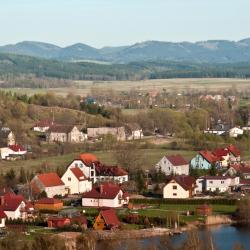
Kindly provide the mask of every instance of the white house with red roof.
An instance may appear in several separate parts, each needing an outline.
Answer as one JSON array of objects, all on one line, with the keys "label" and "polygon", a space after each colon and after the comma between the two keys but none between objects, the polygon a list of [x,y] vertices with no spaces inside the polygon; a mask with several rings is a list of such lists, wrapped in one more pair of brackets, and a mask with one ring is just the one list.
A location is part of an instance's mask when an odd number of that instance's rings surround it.
[{"label": "white house with red roof", "polygon": [[26,216],[26,206],[25,201],[22,195],[17,195],[13,193],[6,193],[5,195],[1,196],[1,200],[0,211],[3,211],[6,215],[8,219],[14,219],[23,218],[23,220]]},{"label": "white house with red roof", "polygon": [[189,163],[180,155],[173,155],[169,156],[165,156],[157,163],[155,167],[157,171],[161,171],[161,172],[166,174],[167,175],[189,175]]},{"label": "white house with red roof", "polygon": [[74,160],[68,165],[67,169],[75,167],[79,168],[83,173],[86,178],[90,179],[93,183],[107,181],[113,181],[119,183],[127,182],[128,180],[128,172],[123,169],[123,168],[116,166],[108,166],[100,162],[95,155],[88,153],[82,153],[84,154],[80,154],[79,158]]},{"label": "white house with red roof", "polygon": [[87,192],[91,190],[92,188],[92,181],[84,175],[83,171],[81,171],[81,169],[77,167],[69,167],[64,174],[61,179],[64,182],[65,186],[66,189],[69,194],[77,194]]},{"label": "white house with red roof", "polygon": [[196,181],[196,192],[199,193],[200,193],[208,191],[213,192],[225,192],[234,190],[240,183],[240,179],[239,177],[221,176],[202,176],[204,177],[199,177]]},{"label": "white house with red roof", "polygon": [[107,207],[114,208],[121,207],[129,202],[129,197],[127,193],[123,192],[123,190],[119,187],[121,186],[111,183],[103,183],[98,186],[94,187],[93,187],[91,191],[83,194],[82,197],[82,206],[87,207]]},{"label": "white house with red roof", "polygon": [[4,148],[0,148],[1,158],[2,159],[7,160],[19,157],[25,157],[23,156],[27,154],[27,151],[23,146],[16,144],[12,145],[8,145],[10,146]]},{"label": "white house with red roof", "polygon": [[168,198],[175,199],[182,198],[180,199],[188,198],[192,198],[195,193],[195,180],[193,177],[184,175],[177,175],[179,176],[174,176],[169,178],[167,182],[163,188],[163,198]]},{"label": "white house with red roof", "polygon": [[42,173],[44,174],[39,174],[34,177],[31,182],[31,186],[33,194],[34,193],[42,193],[44,190],[46,193],[48,198],[52,198],[57,195],[60,196],[65,196],[66,193],[65,186],[64,182],[61,179],[56,173]]},{"label": "white house with red roof", "polygon": [[242,164],[238,163],[240,164],[235,164],[231,165],[223,175],[226,176],[241,176],[241,178],[246,179],[250,179],[250,165],[246,164]]}]

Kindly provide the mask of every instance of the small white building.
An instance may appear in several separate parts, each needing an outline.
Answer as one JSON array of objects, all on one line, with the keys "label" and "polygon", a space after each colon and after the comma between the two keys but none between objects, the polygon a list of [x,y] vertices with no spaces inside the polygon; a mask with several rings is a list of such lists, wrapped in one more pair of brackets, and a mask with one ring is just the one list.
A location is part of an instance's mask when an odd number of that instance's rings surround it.
[{"label": "small white building", "polygon": [[189,163],[180,155],[174,155],[170,156],[165,156],[157,163],[155,167],[157,171],[164,173],[167,175],[189,175]]},{"label": "small white building", "polygon": [[54,122],[51,120],[44,120],[37,122],[33,127],[33,131],[37,132],[44,133],[48,131],[50,127],[54,125]]},{"label": "small white building", "polygon": [[214,192],[225,192],[230,191],[234,189],[239,185],[240,181],[239,177],[221,176],[203,176],[205,177],[201,177],[196,180],[196,193],[209,192],[207,191]]},{"label": "small white building", "polygon": [[234,127],[230,129],[229,132],[229,136],[233,138],[237,138],[238,136],[243,135],[244,131],[244,130],[238,127]]},{"label": "small white building", "polygon": [[31,184],[32,191],[34,191],[34,193],[42,193],[44,190],[46,193],[48,198],[52,198],[57,195],[60,196],[65,196],[66,192],[64,183],[56,173],[43,173],[45,174],[41,174],[37,175],[32,179]]},{"label": "small white building", "polygon": [[77,194],[87,192],[91,190],[92,188],[92,181],[90,181],[78,167],[69,167],[64,174],[61,179],[64,182],[66,190],[68,193],[69,194]]},{"label": "small white building", "polygon": [[5,228],[5,224],[7,216],[4,211],[0,210],[0,229]]},{"label": "small white building", "polygon": [[127,193],[123,192],[123,191],[118,185],[111,183],[103,183],[97,187],[93,187],[93,189],[89,192],[83,194],[82,197],[82,206],[85,207],[105,207],[116,208],[124,206],[122,205],[127,205],[129,201],[129,197]]},{"label": "small white building", "polygon": [[194,194],[195,184],[195,180],[193,177],[189,176],[175,176],[169,179],[169,180],[163,188],[163,198],[174,199],[178,199],[191,198]]}]

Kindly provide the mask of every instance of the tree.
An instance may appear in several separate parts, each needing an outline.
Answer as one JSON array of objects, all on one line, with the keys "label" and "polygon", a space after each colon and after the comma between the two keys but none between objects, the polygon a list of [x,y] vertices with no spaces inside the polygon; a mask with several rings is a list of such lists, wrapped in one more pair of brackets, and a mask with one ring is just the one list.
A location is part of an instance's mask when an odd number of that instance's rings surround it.
[{"label": "tree", "polygon": [[209,169],[209,174],[212,176],[216,176],[218,172],[216,167],[215,164],[212,164],[210,170]]}]

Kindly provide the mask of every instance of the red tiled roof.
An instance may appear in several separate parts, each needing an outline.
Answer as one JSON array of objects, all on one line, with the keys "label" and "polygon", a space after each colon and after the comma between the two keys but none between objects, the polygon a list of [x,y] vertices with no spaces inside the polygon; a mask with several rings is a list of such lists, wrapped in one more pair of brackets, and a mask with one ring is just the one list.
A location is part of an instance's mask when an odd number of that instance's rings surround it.
[{"label": "red tiled roof", "polygon": [[214,155],[220,158],[224,156],[227,156],[229,153],[229,151],[226,147],[225,149],[221,148],[218,148],[214,150],[213,153]]},{"label": "red tiled roof", "polygon": [[127,170],[126,172],[123,168],[115,166],[108,166],[103,164],[99,162],[95,162],[95,168],[97,177],[98,176],[121,176],[128,175]]},{"label": "red tiled roof", "polygon": [[230,144],[227,148],[233,155],[237,157],[240,156],[240,150],[235,146],[231,144],[231,146]]},{"label": "red tiled roof", "polygon": [[231,166],[233,167],[231,168],[233,168],[238,172],[242,173],[242,174],[246,173],[244,174],[249,174],[250,172],[250,166],[248,165],[235,164]]},{"label": "red tiled roof", "polygon": [[35,202],[35,204],[55,204],[62,203],[62,201],[58,199],[50,198],[43,198]]},{"label": "red tiled roof", "polygon": [[27,150],[23,149],[25,148],[20,145],[16,144],[14,145],[10,145],[9,148],[15,152],[25,151]]},{"label": "red tiled roof", "polygon": [[0,219],[7,218],[7,216],[3,210],[0,210]]},{"label": "red tiled roof", "polygon": [[43,174],[37,175],[37,178],[42,182],[45,187],[49,187],[58,186],[64,185],[63,181],[60,178],[56,173],[45,173]]},{"label": "red tiled roof", "polygon": [[7,211],[16,211],[16,210],[24,200],[23,196],[21,195],[16,195],[12,193],[8,193],[4,195],[4,203],[0,208],[0,210]]},{"label": "red tiled roof", "polygon": [[87,179],[83,172],[77,167],[73,167],[75,168],[70,168],[70,169],[75,176],[79,181],[86,180]]},{"label": "red tiled roof", "polygon": [[100,213],[104,220],[107,226],[108,225],[112,227],[118,227],[120,224],[120,222],[116,214],[116,211],[113,209],[108,209],[106,210],[102,210]]},{"label": "red tiled roof", "polygon": [[211,151],[201,151],[198,153],[210,163],[214,163],[219,160],[220,160],[219,158],[214,155]]},{"label": "red tiled roof", "polygon": [[172,155],[170,156],[166,156],[167,159],[175,166],[187,165],[189,163],[180,155]]},{"label": "red tiled roof", "polygon": [[85,164],[90,165],[93,163],[98,161],[97,157],[95,155],[88,153],[84,153],[80,154],[79,158],[80,156],[80,158]]},{"label": "red tiled roof", "polygon": [[179,175],[177,176],[172,177],[168,180],[167,185],[170,181],[174,180],[186,190],[188,190],[193,189],[195,182],[195,178],[191,176],[181,175]]},{"label": "red tiled roof", "polygon": [[234,179],[234,177],[226,176],[203,176],[205,177],[200,177],[207,180],[223,180],[230,179]]},{"label": "red tiled roof", "polygon": [[76,223],[82,225],[86,225],[87,223],[87,218],[84,216],[78,216],[70,218],[70,220],[72,224]]},{"label": "red tiled roof", "polygon": [[91,191],[87,192],[82,195],[83,198],[88,198],[105,199],[113,199],[117,196],[121,189],[118,185],[110,183],[104,183],[97,187],[93,187]]}]

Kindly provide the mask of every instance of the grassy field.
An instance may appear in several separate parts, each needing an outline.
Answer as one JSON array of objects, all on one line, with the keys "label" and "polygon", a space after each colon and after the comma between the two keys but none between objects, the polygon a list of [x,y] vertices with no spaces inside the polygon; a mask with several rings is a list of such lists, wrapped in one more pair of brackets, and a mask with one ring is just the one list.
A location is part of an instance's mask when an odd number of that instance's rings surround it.
[{"label": "grassy field", "polygon": [[[3,173],[11,169],[11,168],[18,172],[19,172],[20,168],[22,167],[27,170],[35,171],[41,169],[42,165],[46,171],[48,171],[56,169],[56,167],[60,167],[64,166],[66,170],[66,166],[74,159],[78,157],[80,152],[78,153],[73,153],[69,154],[50,157],[46,157],[37,159],[7,162],[8,161],[0,161],[0,168]],[[177,151],[161,149],[141,149],[141,154],[142,152],[144,159],[145,157],[145,162],[144,169],[148,169],[153,168],[156,163],[166,154],[180,154],[184,156],[189,161],[196,153],[192,151]],[[96,151],[91,153],[95,154],[101,162],[108,164],[116,164],[115,157],[114,158],[115,151]]]},{"label": "grassy field", "polygon": [[154,80],[132,81],[75,81],[75,87],[67,88],[36,89],[25,88],[21,88],[5,89],[3,90],[10,91],[21,93],[25,93],[29,95],[36,93],[44,93],[48,91],[54,92],[56,94],[64,96],[70,93],[76,94],[84,96],[91,93],[93,91],[105,91],[109,92],[112,88],[113,91],[128,91],[132,89],[135,89],[139,91],[144,92],[152,90],[161,90],[164,88],[170,91],[185,91],[194,89],[197,90],[206,90],[219,91],[229,89],[233,86],[240,90],[248,89],[250,85],[250,80],[242,79],[218,78],[191,78],[189,79],[160,79]]}]

